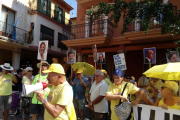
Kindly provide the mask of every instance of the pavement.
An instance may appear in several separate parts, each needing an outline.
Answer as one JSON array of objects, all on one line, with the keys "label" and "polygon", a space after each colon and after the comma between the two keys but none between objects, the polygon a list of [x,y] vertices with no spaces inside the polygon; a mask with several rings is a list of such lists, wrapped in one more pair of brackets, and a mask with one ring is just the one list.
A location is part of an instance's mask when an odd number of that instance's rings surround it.
[{"label": "pavement", "polygon": [[[85,105],[84,118],[84,120],[92,120],[92,112],[89,108],[88,105]],[[10,115],[9,114],[8,120],[21,120],[20,117],[20,115],[19,114],[13,115],[14,114]],[[29,118],[29,113],[30,115],[29,110],[27,110],[26,115],[26,116],[25,120],[32,120],[30,119]],[[3,111],[1,108],[0,113],[0,120],[3,120]],[[43,120],[42,116],[41,116],[37,119],[39,120]]]}]

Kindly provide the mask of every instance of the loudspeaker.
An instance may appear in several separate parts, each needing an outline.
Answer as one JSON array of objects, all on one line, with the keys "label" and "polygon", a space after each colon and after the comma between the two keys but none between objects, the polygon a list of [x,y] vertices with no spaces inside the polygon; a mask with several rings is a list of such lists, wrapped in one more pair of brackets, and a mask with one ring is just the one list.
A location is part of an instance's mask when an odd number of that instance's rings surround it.
[{"label": "loudspeaker", "polygon": [[30,95],[29,94],[34,92],[35,91],[39,91],[43,90],[47,87],[47,83],[45,82],[40,82],[42,83],[38,83],[31,85],[29,85],[23,84],[23,92],[24,96]]}]

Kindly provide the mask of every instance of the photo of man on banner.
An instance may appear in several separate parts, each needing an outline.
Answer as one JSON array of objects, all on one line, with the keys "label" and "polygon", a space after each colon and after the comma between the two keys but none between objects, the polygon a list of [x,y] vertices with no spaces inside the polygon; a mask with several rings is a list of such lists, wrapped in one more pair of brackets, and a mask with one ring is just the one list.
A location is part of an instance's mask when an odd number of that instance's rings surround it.
[{"label": "photo of man on banner", "polygon": [[102,53],[97,53],[97,58],[98,62],[96,63],[101,64],[106,64],[105,56],[105,52],[100,52]]},{"label": "photo of man on banner", "polygon": [[155,64],[156,62],[156,48],[154,47],[152,48],[144,48],[144,52],[143,50],[144,54],[144,64]]},{"label": "photo of man on banner", "polygon": [[177,51],[171,51],[167,53],[166,54],[166,58],[168,63],[171,62],[169,63],[178,62],[180,61],[179,52]]},{"label": "photo of man on banner", "polygon": [[67,54],[67,64],[72,64],[76,63],[76,51],[69,51]]},{"label": "photo of man on banner", "polygon": [[37,59],[40,60],[46,60],[47,58],[48,42],[49,41],[39,41],[38,52],[38,54]]}]

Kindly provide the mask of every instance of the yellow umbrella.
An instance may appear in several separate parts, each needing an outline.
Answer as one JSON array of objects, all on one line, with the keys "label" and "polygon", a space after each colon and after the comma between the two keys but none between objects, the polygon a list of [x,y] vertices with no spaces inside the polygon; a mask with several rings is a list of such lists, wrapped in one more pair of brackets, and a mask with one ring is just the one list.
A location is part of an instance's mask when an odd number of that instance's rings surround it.
[{"label": "yellow umbrella", "polygon": [[157,65],[151,68],[142,74],[146,75],[146,77],[150,77],[157,78],[165,80],[176,80],[180,81],[180,62],[175,62],[177,63],[169,63],[162,65]]},{"label": "yellow umbrella", "polygon": [[85,62],[78,62],[74,64],[73,63],[72,68],[74,71],[78,69],[82,69],[83,70],[83,74],[86,75],[93,75],[95,73],[95,69],[94,66],[91,65]]}]

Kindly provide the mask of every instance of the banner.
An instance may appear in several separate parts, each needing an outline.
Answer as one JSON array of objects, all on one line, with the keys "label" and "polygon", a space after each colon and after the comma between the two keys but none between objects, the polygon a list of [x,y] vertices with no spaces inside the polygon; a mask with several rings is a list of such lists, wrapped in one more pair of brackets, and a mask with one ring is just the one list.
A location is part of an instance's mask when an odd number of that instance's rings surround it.
[{"label": "banner", "polygon": [[96,45],[93,45],[92,47],[93,59],[94,62],[97,62],[97,49]]},{"label": "banner", "polygon": [[67,52],[67,64],[72,64],[76,63],[76,51],[71,51]]},{"label": "banner", "polygon": [[166,58],[168,63],[171,62],[171,63],[178,62],[180,61],[179,52],[177,51],[171,51],[167,53],[166,54]]},{"label": "banner", "polygon": [[38,52],[37,59],[40,60],[46,60],[47,59],[48,45],[48,41],[39,41]]},{"label": "banner", "polygon": [[154,47],[152,48],[144,48],[143,53],[144,51],[144,64],[156,64],[156,48]]},{"label": "banner", "polygon": [[161,107],[150,106],[148,105],[138,104],[137,106],[133,106],[134,120],[180,120],[180,110],[170,109],[166,110],[161,108]]},{"label": "banner", "polygon": [[103,53],[97,53],[97,63],[100,64],[106,64],[105,53],[106,52],[101,52]]},{"label": "banner", "polygon": [[126,70],[127,70],[126,65],[124,54],[125,53],[120,53],[122,54],[118,54],[113,56],[114,58],[115,69]]}]

